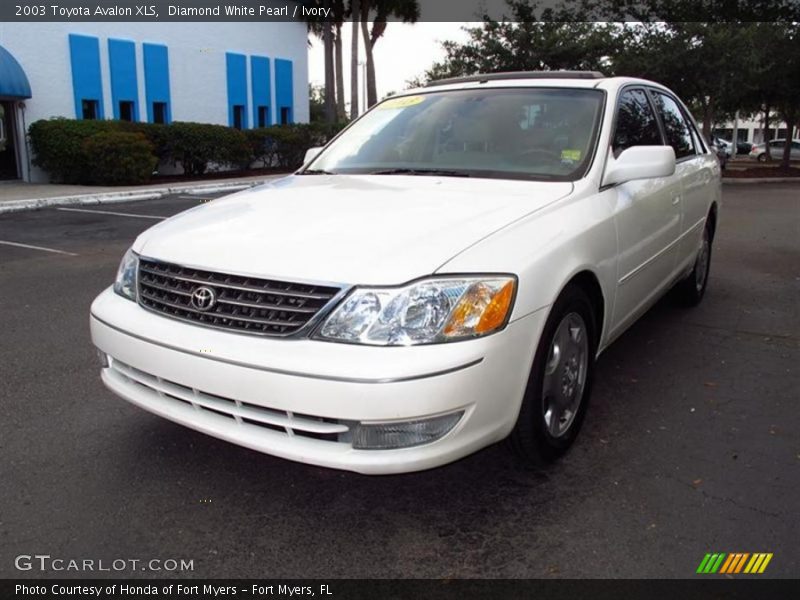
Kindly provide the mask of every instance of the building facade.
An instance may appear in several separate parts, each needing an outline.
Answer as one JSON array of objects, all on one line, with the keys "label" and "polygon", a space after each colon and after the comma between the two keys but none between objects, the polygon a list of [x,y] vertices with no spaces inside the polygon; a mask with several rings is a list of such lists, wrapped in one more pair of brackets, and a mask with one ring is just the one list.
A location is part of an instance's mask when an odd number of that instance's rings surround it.
[{"label": "building facade", "polygon": [[114,119],[160,123],[187,121],[226,125],[243,129],[274,124],[309,121],[307,28],[303,22],[178,23],[61,22],[55,23],[0,23],[0,178],[46,181],[47,175],[33,165],[25,133],[32,121],[57,117],[84,119]]},{"label": "building facade", "polygon": [[[714,128],[714,133],[720,137],[729,141],[732,139],[734,128],[736,129],[738,142],[748,142],[754,144],[761,144],[766,140],[785,139],[788,132],[788,127],[779,117],[775,116],[771,117],[769,130],[765,137],[764,130],[763,114],[755,117],[742,118],[735,123],[731,121],[726,122]],[[797,139],[800,135],[800,127],[792,127],[792,139]]]}]

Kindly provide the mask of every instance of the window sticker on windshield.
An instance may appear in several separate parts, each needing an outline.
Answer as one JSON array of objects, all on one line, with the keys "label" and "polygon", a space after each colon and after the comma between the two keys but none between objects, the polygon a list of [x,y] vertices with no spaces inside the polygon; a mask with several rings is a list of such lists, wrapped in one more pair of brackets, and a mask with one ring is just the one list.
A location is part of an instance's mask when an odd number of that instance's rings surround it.
[{"label": "window sticker on windshield", "polygon": [[571,149],[564,149],[561,153],[561,159],[567,161],[571,161],[575,162],[580,161],[582,152],[581,150]]},{"label": "window sticker on windshield", "polygon": [[415,96],[409,96],[390,99],[384,102],[377,107],[380,109],[391,109],[404,108],[418,104],[423,102],[426,98],[422,95]]}]

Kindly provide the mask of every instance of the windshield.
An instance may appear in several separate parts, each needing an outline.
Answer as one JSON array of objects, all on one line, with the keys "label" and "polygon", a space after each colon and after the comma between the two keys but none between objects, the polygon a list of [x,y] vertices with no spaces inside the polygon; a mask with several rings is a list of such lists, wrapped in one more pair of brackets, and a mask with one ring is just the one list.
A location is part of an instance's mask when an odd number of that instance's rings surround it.
[{"label": "windshield", "polygon": [[570,181],[582,177],[590,164],[595,145],[603,100],[603,92],[590,89],[517,88],[437,92],[391,98],[378,105],[349,128],[306,168],[305,173],[439,175]]}]

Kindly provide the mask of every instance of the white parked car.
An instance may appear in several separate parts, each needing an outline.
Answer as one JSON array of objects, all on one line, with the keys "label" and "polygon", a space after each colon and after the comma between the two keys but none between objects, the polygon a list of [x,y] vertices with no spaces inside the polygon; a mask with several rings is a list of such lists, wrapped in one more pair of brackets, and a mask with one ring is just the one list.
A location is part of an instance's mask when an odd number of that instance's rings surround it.
[{"label": "white parked car", "polygon": [[241,446],[301,462],[373,474],[414,471],[448,463],[507,437],[521,457],[536,464],[556,459],[574,442],[587,408],[596,357],[672,286],[689,305],[700,301],[705,291],[720,201],[720,167],[682,102],[663,85],[587,72],[492,74],[438,82],[379,103],[321,150],[313,149],[305,166],[291,176],[196,207],[142,233],[122,260],[115,284],[98,296],[91,308],[91,333],[103,362],[102,379],[113,392],[150,412]]}]

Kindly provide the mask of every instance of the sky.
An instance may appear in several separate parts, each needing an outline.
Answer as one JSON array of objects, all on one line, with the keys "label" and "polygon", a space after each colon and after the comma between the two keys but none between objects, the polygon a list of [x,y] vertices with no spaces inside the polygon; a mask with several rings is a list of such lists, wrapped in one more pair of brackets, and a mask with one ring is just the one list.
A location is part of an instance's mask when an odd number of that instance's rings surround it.
[{"label": "sky", "polygon": [[[391,92],[397,92],[407,88],[407,81],[420,75],[436,61],[445,57],[440,42],[445,40],[466,41],[467,37],[460,27],[473,25],[472,23],[442,22],[421,22],[412,25],[394,22],[390,22],[383,37],[377,42],[374,53],[376,68],[377,91],[379,99]],[[312,45],[309,49],[309,76],[311,84],[324,85],[324,53],[322,40],[311,36]],[[343,30],[343,46],[344,72],[346,96],[349,104],[350,69],[351,23],[345,23]],[[362,62],[364,59],[363,40],[359,36],[359,46]],[[364,80],[360,72],[359,79]]]}]

